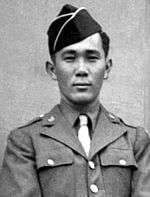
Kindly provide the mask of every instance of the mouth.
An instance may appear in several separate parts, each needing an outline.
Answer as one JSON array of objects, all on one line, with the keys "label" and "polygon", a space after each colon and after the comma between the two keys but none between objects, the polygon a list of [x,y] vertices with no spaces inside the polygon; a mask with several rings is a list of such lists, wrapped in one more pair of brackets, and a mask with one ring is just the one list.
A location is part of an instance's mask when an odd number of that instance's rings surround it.
[{"label": "mouth", "polygon": [[91,86],[91,83],[85,82],[77,82],[73,84],[73,86],[78,88],[81,89],[86,89]]}]

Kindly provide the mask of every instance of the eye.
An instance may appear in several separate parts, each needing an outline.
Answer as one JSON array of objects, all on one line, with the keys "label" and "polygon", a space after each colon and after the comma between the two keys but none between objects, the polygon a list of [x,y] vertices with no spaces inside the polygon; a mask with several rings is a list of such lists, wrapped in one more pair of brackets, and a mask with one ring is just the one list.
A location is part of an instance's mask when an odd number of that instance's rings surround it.
[{"label": "eye", "polygon": [[63,57],[63,60],[67,62],[73,62],[75,60],[75,56],[73,55],[67,55]]},{"label": "eye", "polygon": [[88,55],[87,59],[92,62],[95,62],[99,60],[100,58],[98,56],[94,55]]}]

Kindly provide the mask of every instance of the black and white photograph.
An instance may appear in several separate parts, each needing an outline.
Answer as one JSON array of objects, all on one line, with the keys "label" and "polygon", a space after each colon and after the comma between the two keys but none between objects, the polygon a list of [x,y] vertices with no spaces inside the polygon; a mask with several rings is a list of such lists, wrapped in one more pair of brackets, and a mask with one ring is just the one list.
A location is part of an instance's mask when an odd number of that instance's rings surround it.
[{"label": "black and white photograph", "polygon": [[0,135],[0,197],[150,197],[150,0],[75,0],[0,0]]}]

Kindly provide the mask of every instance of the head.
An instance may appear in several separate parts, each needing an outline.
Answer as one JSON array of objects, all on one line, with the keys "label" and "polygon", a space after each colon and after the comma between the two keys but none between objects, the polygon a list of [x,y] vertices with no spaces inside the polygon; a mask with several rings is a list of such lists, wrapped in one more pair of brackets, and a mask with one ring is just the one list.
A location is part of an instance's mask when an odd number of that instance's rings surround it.
[{"label": "head", "polygon": [[[67,18],[64,23],[61,24],[59,28],[56,28],[57,25],[64,16],[71,17],[68,13],[66,15],[66,7],[64,6],[59,17],[55,22],[57,24],[52,23],[52,28],[51,25],[48,32],[49,38],[49,49],[53,64],[47,62],[46,68],[47,72],[51,74],[56,80],[57,78],[62,100],[63,99],[71,104],[80,105],[87,105],[92,104],[98,100],[99,95],[103,82],[104,77],[110,70],[111,62],[108,58],[109,44],[109,39],[106,33],[103,32],[100,25],[94,20],[84,8],[75,9],[74,12],[71,9],[71,13],[75,13],[71,19]],[[55,29],[59,29],[58,34],[51,36],[53,27],[55,25]],[[56,36],[54,40],[50,40],[54,37],[52,36]],[[60,17],[62,14],[63,12],[63,17]]]}]

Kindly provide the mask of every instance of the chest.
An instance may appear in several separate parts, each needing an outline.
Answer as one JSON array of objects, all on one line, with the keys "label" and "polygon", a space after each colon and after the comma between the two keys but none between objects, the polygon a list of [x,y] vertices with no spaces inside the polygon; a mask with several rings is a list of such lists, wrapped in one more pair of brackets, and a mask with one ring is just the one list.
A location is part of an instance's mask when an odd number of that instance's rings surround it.
[{"label": "chest", "polygon": [[44,197],[49,195],[49,191],[52,197],[60,197],[64,196],[81,197],[85,196],[86,197],[90,196],[111,197],[128,197],[130,196],[131,186],[132,174],[136,169],[137,167],[130,141],[124,136],[122,136],[102,149],[99,149],[93,157],[89,159],[85,157],[78,151],[76,151],[70,147],[55,139],[43,136],[45,137],[39,137],[34,144],[36,153],[36,168],[43,194]]}]

